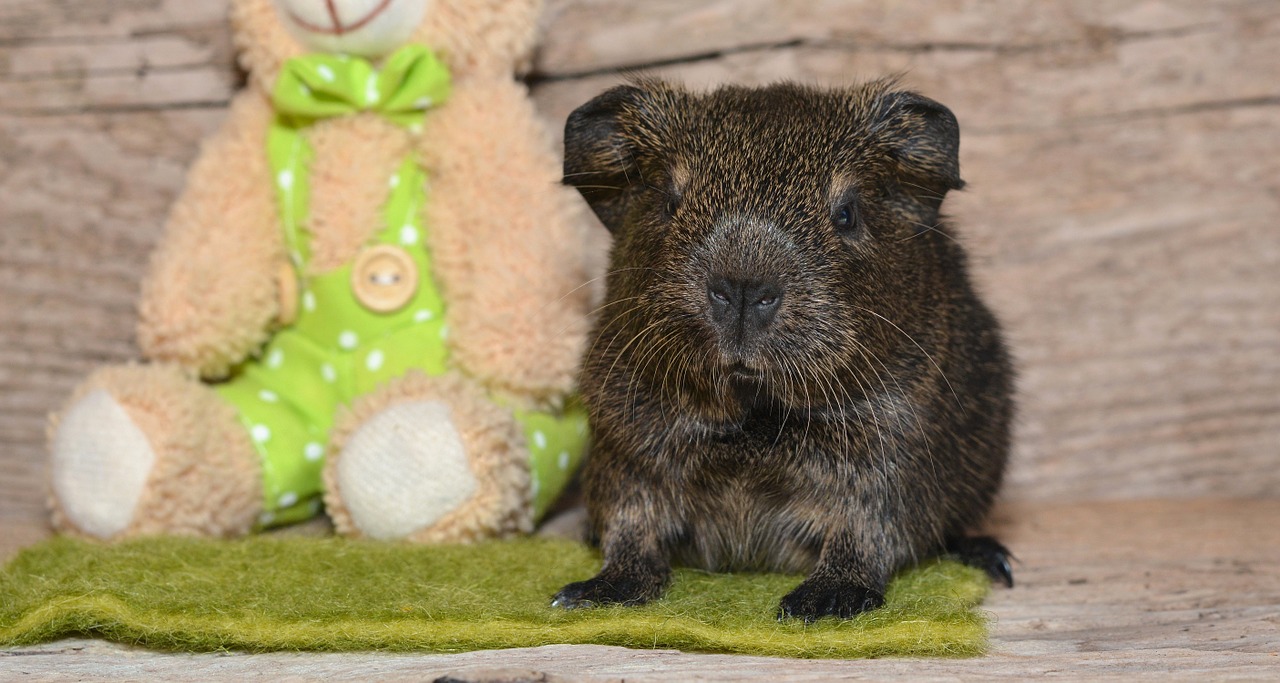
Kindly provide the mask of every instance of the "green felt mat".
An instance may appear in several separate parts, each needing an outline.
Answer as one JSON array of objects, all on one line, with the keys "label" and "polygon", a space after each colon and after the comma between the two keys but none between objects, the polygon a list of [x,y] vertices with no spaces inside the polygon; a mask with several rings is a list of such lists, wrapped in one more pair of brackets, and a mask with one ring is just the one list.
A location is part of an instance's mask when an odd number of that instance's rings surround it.
[{"label": "green felt mat", "polygon": [[801,657],[970,656],[982,653],[986,640],[986,620],[977,607],[990,586],[983,573],[953,562],[933,562],[903,573],[889,587],[886,606],[848,621],[825,619],[809,625],[775,620],[777,601],[803,577],[778,575],[728,575],[678,569],[666,598],[643,607],[564,611],[549,607],[549,599],[564,583],[591,577],[601,564],[597,553],[574,542],[533,539],[466,546],[414,546],[334,539],[257,537],[234,542],[160,538],[105,545],[60,538],[26,549],[0,573],[0,647],[28,644],[84,634],[166,650],[458,651],[573,643]]}]

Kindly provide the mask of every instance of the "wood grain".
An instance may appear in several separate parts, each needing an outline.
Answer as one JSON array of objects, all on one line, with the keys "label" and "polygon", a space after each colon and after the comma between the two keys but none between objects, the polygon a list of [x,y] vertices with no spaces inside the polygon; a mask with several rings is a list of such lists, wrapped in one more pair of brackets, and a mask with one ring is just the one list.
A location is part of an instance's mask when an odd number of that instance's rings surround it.
[{"label": "wood grain", "polygon": [[[553,132],[571,109],[621,78],[618,68],[643,67],[700,88],[722,82],[759,83],[788,78],[834,85],[891,72],[954,109],[963,127],[962,167],[970,186],[948,203],[975,261],[981,287],[1005,320],[1022,372],[1018,447],[1005,498],[1016,501],[1215,496],[1276,497],[1280,484],[1280,232],[1280,10],[1276,3],[1224,0],[939,2],[923,11],[911,4],[866,0],[796,2],[550,0],[532,84],[538,107]],[[233,63],[223,1],[133,0],[112,3],[0,0],[0,276],[0,518],[38,525],[43,517],[44,420],[93,365],[133,360],[134,303],[143,266],[200,140],[219,124],[227,98],[242,80]]]}]

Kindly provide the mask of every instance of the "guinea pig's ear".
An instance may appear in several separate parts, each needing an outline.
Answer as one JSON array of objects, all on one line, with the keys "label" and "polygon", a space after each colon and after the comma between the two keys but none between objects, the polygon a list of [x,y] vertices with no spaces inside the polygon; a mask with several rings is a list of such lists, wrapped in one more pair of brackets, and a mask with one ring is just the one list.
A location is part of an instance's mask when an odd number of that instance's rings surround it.
[{"label": "guinea pig's ear", "polygon": [[627,197],[632,183],[638,179],[635,157],[623,128],[623,117],[628,110],[636,111],[646,91],[632,85],[623,85],[612,88],[579,107],[569,117],[565,125],[564,183],[576,187],[608,230],[616,233],[625,218]]},{"label": "guinea pig's ear", "polygon": [[955,116],[947,107],[935,101],[912,92],[889,92],[881,99],[880,118],[876,127],[889,137],[891,152],[898,164],[904,187],[917,200],[937,210],[948,190],[962,189],[964,184],[959,175],[959,126]]}]

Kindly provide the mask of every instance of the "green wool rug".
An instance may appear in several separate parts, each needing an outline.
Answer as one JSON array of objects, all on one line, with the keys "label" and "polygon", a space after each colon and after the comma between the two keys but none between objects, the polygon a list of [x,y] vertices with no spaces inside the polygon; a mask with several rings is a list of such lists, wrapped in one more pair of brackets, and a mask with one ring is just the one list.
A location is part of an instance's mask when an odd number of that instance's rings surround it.
[{"label": "green wool rug", "polygon": [[667,597],[643,607],[563,611],[549,606],[550,597],[564,584],[593,576],[601,564],[597,552],[570,541],[532,539],[463,546],[417,546],[336,539],[256,537],[234,542],[153,537],[109,546],[59,537],[23,551],[0,574],[0,648],[88,635],[165,650],[328,651],[374,650],[448,652],[570,643],[798,657],[971,656],[984,652],[987,634],[985,617],[977,608],[990,585],[983,573],[951,561],[934,561],[900,574],[888,589],[886,606],[845,622],[829,618],[810,624],[776,621],[777,602],[803,577],[765,574],[719,574],[677,569]]}]

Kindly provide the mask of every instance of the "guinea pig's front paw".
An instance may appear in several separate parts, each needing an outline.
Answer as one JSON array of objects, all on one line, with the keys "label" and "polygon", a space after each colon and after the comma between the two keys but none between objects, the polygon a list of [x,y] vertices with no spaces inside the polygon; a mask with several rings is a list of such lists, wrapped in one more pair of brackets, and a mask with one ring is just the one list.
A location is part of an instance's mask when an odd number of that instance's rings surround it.
[{"label": "guinea pig's front paw", "polygon": [[851,618],[862,612],[878,608],[884,604],[885,598],[880,591],[859,585],[852,581],[821,577],[809,577],[781,600],[778,615],[779,620],[791,618],[801,619],[808,623],[825,616],[833,616],[844,619]]},{"label": "guinea pig's front paw", "polygon": [[959,538],[951,540],[947,546],[947,554],[967,565],[984,571],[994,581],[1002,583],[1011,588],[1015,585],[1010,564],[1010,559],[1016,559],[1008,549],[992,537],[986,536]]},{"label": "guinea pig's front paw", "polygon": [[661,581],[655,582],[645,577],[633,576],[607,577],[600,575],[588,580],[569,584],[562,588],[552,599],[551,606],[566,609],[586,608],[614,604],[632,606],[643,604],[661,594]]}]

